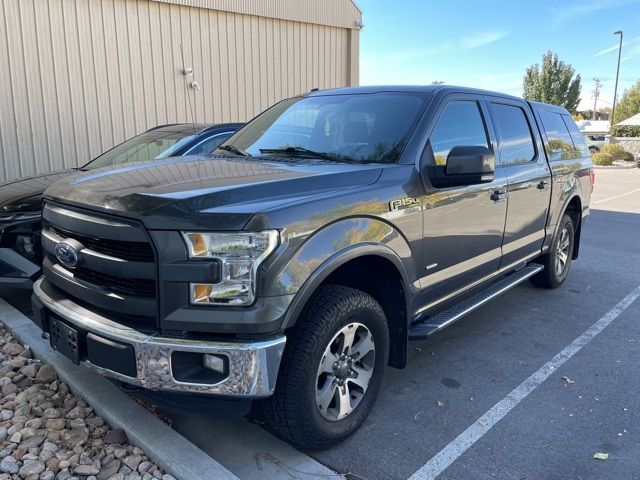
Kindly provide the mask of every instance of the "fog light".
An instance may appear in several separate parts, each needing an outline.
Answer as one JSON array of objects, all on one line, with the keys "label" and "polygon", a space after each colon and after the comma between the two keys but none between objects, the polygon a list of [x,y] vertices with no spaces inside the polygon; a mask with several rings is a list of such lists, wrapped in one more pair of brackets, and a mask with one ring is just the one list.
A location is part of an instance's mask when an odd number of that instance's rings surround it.
[{"label": "fog light", "polygon": [[223,357],[215,355],[209,354],[204,354],[204,360],[203,362],[205,367],[211,370],[224,374],[225,372],[225,361]]}]

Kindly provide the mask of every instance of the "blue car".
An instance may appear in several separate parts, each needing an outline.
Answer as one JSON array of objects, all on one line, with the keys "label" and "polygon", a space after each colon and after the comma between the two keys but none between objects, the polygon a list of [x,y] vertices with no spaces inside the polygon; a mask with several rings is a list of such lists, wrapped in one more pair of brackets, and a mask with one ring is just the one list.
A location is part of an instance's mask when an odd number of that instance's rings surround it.
[{"label": "blue car", "polygon": [[80,168],[48,173],[0,184],[0,287],[21,288],[31,288],[33,280],[40,276],[41,252],[40,243],[42,194],[52,183],[77,170],[89,170],[155,159],[191,155],[208,155],[240,128],[244,124],[236,123],[224,124],[175,124],[158,126],[128,140],[102,154]]}]

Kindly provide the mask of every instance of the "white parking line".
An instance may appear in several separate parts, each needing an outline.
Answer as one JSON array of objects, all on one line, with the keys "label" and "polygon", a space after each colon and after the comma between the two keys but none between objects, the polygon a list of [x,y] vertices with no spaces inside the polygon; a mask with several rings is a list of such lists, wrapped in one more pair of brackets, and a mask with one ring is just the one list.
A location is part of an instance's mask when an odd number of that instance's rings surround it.
[{"label": "white parking line", "polygon": [[593,205],[605,202],[619,198],[629,195],[636,192],[640,191],[640,188],[639,188],[628,192],[601,200],[596,201],[592,202]]},{"label": "white parking line", "polygon": [[577,353],[612,322],[640,296],[640,286],[638,286],[602,317],[593,325],[538,370],[529,377],[483,415],[472,425],[433,457],[411,476],[409,480],[423,480],[434,479],[439,475],[489,431],[493,426],[505,416],[555,371]]}]

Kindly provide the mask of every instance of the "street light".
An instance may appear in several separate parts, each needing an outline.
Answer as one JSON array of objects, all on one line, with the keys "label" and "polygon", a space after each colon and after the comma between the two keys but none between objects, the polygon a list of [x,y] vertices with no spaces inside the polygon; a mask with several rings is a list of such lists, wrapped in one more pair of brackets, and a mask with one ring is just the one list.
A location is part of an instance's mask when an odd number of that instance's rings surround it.
[{"label": "street light", "polygon": [[621,53],[623,40],[623,30],[619,30],[615,32],[614,31],[614,35],[619,35],[620,39],[618,57],[616,77],[614,91],[614,96],[612,109],[611,122],[611,126],[613,126],[615,121],[615,108],[616,104],[617,92],[619,73],[621,57]]}]

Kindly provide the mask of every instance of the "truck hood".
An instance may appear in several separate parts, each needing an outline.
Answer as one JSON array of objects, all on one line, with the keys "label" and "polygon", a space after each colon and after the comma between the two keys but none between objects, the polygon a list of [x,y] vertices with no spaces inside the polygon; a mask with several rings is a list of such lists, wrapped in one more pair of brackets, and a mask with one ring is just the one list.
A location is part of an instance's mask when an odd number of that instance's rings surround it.
[{"label": "truck hood", "polygon": [[371,184],[380,177],[381,165],[354,165],[304,158],[295,159],[231,157],[179,157],[161,161],[145,162],[79,173],[53,184],[45,193],[45,199],[139,219],[149,228],[165,229],[198,228],[228,230],[242,229],[254,214],[269,208],[317,195]]}]

